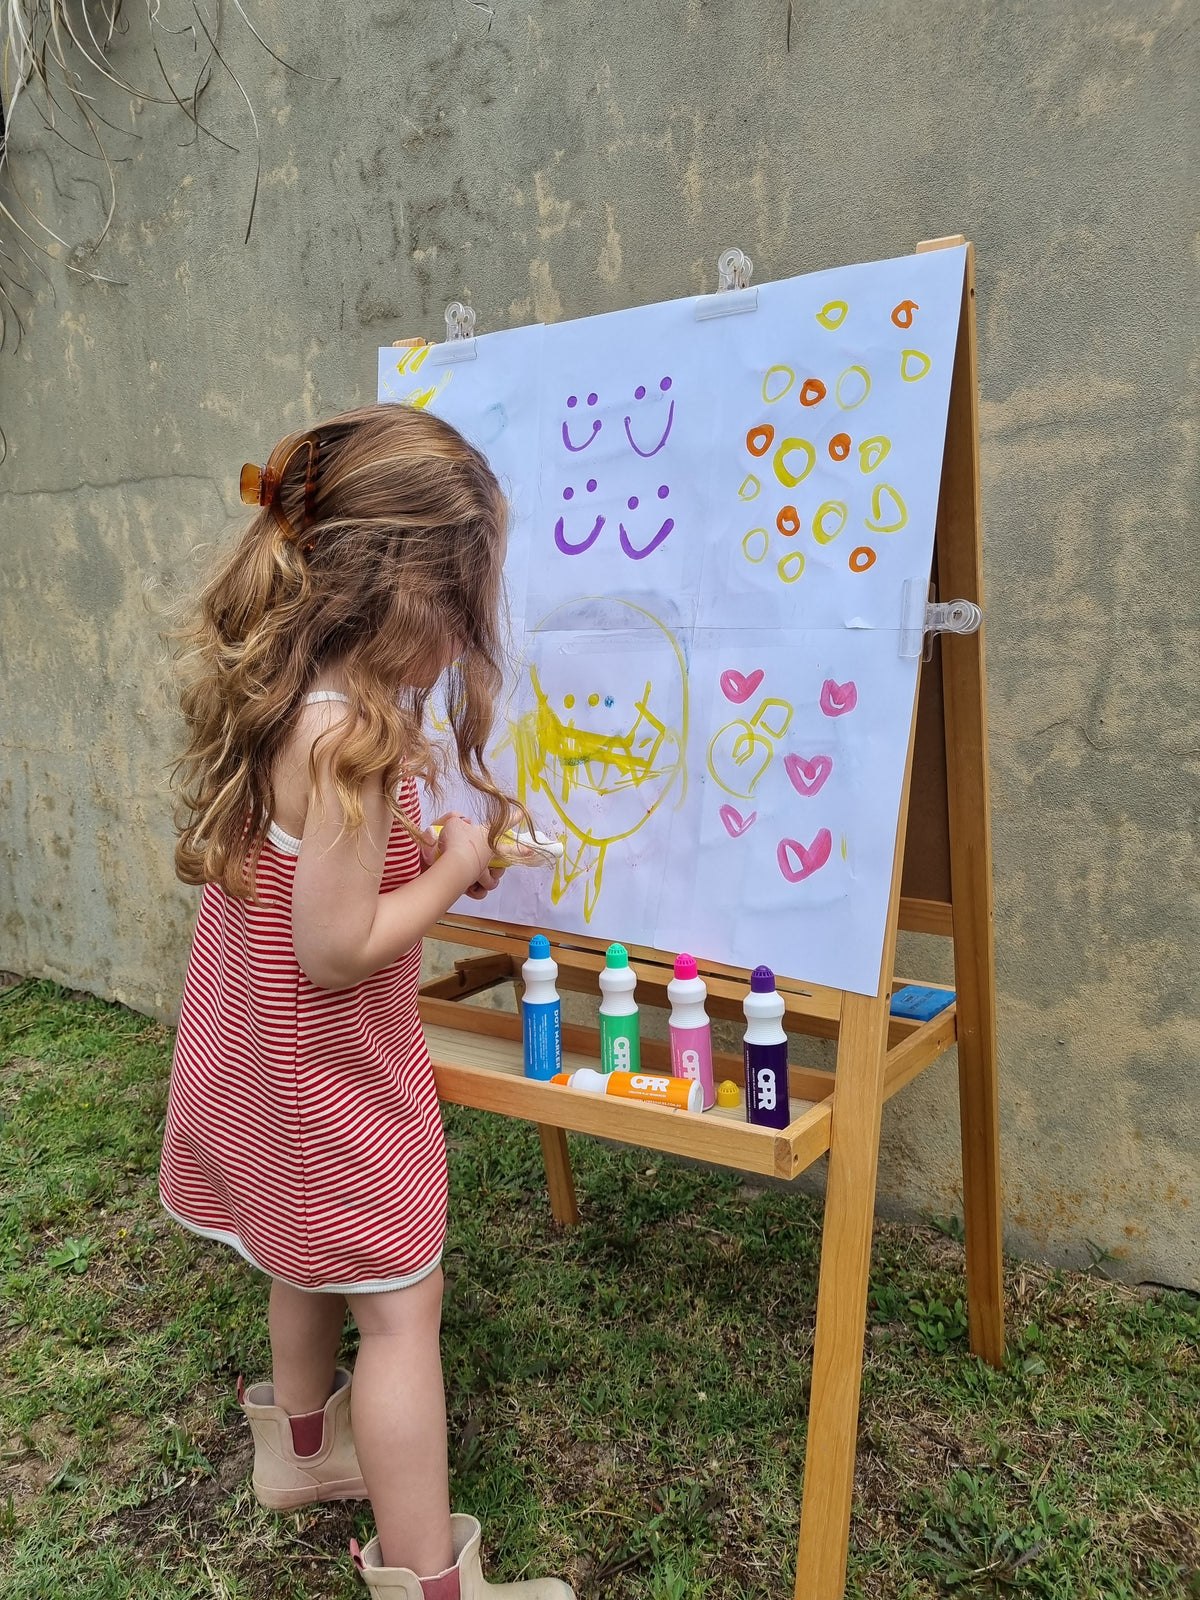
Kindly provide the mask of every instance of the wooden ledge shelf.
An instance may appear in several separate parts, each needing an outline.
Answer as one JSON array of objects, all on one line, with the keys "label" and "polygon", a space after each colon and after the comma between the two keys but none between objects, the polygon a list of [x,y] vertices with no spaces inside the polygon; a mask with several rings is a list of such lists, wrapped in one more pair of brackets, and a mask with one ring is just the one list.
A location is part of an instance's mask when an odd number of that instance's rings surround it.
[{"label": "wooden ledge shelf", "polygon": [[[603,1097],[524,1077],[521,1020],[511,1013],[441,998],[436,991],[448,980],[434,980],[420,996],[420,1011],[441,1100],[529,1120],[542,1126],[589,1134],[756,1173],[793,1179],[829,1150],[837,1074],[793,1065],[789,1070],[790,1122],[785,1130],[766,1129],[746,1122],[743,1106],[693,1113],[637,1101]],[[888,1050],[885,1060],[884,1099],[899,1091],[954,1043],[958,1034],[954,1004],[931,1021],[912,1028]],[[563,1068],[566,1072],[599,1065],[599,1034],[593,1030],[565,1024],[563,1028]],[[662,1041],[642,1040],[642,1065],[646,1071],[670,1071],[669,1046]],[[714,1052],[714,1077],[734,1079],[744,1091],[742,1059]]]},{"label": "wooden ledge shelf", "polygon": [[[828,1099],[816,1103],[795,1097],[790,1100],[791,1121],[787,1129],[778,1131],[747,1124],[742,1108],[719,1108],[700,1113],[578,1091],[524,1077],[519,1019],[494,1012],[489,1033],[470,1032],[426,1021],[425,1032],[440,1098],[453,1103],[525,1118],[538,1124],[606,1138],[760,1174],[793,1178],[828,1150],[832,1111]],[[563,1068],[568,1072],[598,1064],[598,1053],[564,1049]],[[497,1031],[496,1022],[516,1025]]]}]

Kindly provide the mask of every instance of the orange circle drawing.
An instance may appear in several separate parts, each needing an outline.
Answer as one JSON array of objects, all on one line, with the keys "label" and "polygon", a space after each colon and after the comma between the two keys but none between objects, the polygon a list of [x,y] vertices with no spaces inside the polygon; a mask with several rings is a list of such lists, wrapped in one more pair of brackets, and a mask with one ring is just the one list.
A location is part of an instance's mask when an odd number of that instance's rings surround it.
[{"label": "orange circle drawing", "polygon": [[779,512],[776,519],[777,527],[782,534],[789,537],[794,536],[800,529],[800,519],[796,508],[791,505],[785,505]]},{"label": "orange circle drawing", "polygon": [[837,461],[842,461],[848,458],[851,448],[851,440],[849,435],[845,433],[840,433],[833,436],[829,442],[828,450],[831,457]]},{"label": "orange circle drawing", "polygon": [[762,424],[750,430],[746,437],[746,446],[750,453],[757,457],[762,456],[769,449],[774,437],[774,428],[768,424]]},{"label": "orange circle drawing", "polygon": [[918,303],[911,300],[905,300],[898,304],[891,313],[891,320],[897,328],[907,329],[911,327],[914,319],[913,314],[919,307]]},{"label": "orange circle drawing", "polygon": [[799,398],[801,405],[808,407],[818,404],[825,396],[827,392],[825,384],[816,378],[808,378],[803,385]]},{"label": "orange circle drawing", "polygon": [[876,552],[868,547],[858,547],[851,553],[848,563],[852,571],[860,573],[868,570],[876,562]]}]

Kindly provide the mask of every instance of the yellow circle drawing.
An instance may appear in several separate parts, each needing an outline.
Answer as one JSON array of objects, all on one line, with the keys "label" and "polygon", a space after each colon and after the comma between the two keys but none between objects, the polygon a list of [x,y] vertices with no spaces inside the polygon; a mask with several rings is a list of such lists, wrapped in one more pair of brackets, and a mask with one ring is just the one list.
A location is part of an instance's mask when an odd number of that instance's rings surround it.
[{"label": "yellow circle drawing", "polygon": [[865,368],[854,365],[847,368],[839,377],[835,386],[835,399],[840,408],[848,410],[857,408],[868,396],[871,386],[871,379]]},{"label": "yellow circle drawing", "polygon": [[792,551],[781,559],[777,568],[779,576],[784,583],[793,583],[802,575],[805,565],[805,557],[801,551]]},{"label": "yellow circle drawing", "polygon": [[[896,490],[887,484],[878,484],[872,493],[872,513],[874,520],[866,519],[864,525],[876,532],[890,533],[901,530],[908,522],[907,510],[902,499]],[[888,523],[882,520],[886,513],[896,519]],[[885,495],[890,503],[890,509],[885,502]]]},{"label": "yellow circle drawing", "polygon": [[564,697],[564,707],[569,710],[573,708],[575,704],[575,697],[569,694]]},{"label": "yellow circle drawing", "polygon": [[[810,442],[798,438],[787,438],[780,444],[773,457],[773,466],[776,477],[788,488],[796,487],[810,472],[815,462],[815,450]],[[788,456],[797,451],[803,452],[806,457],[805,465],[799,473],[793,473],[786,465]]]},{"label": "yellow circle drawing", "polygon": [[767,529],[761,527],[750,530],[744,537],[742,542],[744,554],[748,560],[755,564],[761,563],[765,559],[769,544],[769,535]]},{"label": "yellow circle drawing", "polygon": [[[829,544],[844,530],[848,516],[848,508],[845,502],[831,500],[823,503],[814,514],[812,529],[813,535],[819,544]],[[835,525],[830,525],[831,519],[836,519]]]},{"label": "yellow circle drawing", "polygon": [[[762,391],[765,403],[774,403],[787,394],[795,380],[795,371],[784,365],[777,365],[770,368],[764,376]],[[780,376],[786,379],[781,388],[777,386]],[[772,383],[773,376],[777,382]]]},{"label": "yellow circle drawing", "polygon": [[882,436],[876,436],[859,443],[860,469],[865,474],[872,472],[888,455],[891,447],[890,440]]},{"label": "yellow circle drawing", "polygon": [[848,312],[848,304],[843,301],[834,300],[827,303],[820,312],[815,314],[816,320],[829,330],[836,330],[844,320]]},{"label": "yellow circle drawing", "polygon": [[588,705],[593,708],[599,705],[600,697],[597,693],[592,693],[588,698]]},{"label": "yellow circle drawing", "polygon": [[744,501],[749,501],[757,496],[761,488],[760,480],[753,474],[748,474],[738,490],[739,497]]},{"label": "yellow circle drawing", "polygon": [[[901,352],[900,375],[904,381],[912,382],[923,378],[931,368],[931,357],[915,349],[906,349]],[[921,363],[916,370],[912,370],[914,363]]]}]

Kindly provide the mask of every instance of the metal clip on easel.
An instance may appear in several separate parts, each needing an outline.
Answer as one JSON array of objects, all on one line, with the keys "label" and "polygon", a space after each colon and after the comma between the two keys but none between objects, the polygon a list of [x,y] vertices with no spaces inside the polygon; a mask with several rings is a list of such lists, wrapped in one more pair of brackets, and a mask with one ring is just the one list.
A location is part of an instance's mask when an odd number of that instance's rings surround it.
[{"label": "metal clip on easel", "polygon": [[715,294],[698,297],[695,306],[695,317],[699,320],[757,310],[758,290],[749,286],[754,264],[745,252],[735,247],[723,251],[718,259],[718,288]]},{"label": "metal clip on easel", "polygon": [[931,658],[933,635],[941,633],[967,635],[978,631],[984,618],[981,608],[973,602],[961,599],[944,602],[928,600],[928,586],[909,578],[904,584],[899,652],[902,659],[922,658],[927,661]]},{"label": "metal clip on easel", "polygon": [[476,314],[475,309],[456,300],[447,305],[445,312],[446,336],[444,342],[434,347],[427,362],[434,367],[455,364],[476,358],[475,330]]},{"label": "metal clip on easel", "polygon": [[469,339],[474,337],[476,318],[475,309],[455,300],[447,305],[445,312],[446,336],[447,342]]}]

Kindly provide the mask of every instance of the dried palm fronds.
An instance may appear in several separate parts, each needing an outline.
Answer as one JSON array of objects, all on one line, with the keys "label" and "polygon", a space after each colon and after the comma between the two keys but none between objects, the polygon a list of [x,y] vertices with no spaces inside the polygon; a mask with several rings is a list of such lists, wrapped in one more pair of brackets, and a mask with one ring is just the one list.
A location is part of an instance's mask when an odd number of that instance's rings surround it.
[{"label": "dried palm fronds", "polygon": [[[110,157],[103,130],[123,138],[141,138],[134,129],[117,127],[100,109],[104,97],[115,91],[140,103],[173,105],[191,122],[193,140],[202,134],[235,153],[240,150],[201,121],[199,106],[217,64],[232,80],[249,110],[255,145],[255,174],[244,239],[249,240],[255,214],[261,168],[261,139],[253,104],[220,45],[224,0],[209,0],[206,13],[198,0],[177,4],[178,19],[173,24],[165,14],[165,0],[142,0],[131,23],[123,0],[0,0],[0,35],[4,44],[0,89],[0,173],[9,194],[0,194],[0,230],[8,236],[0,247],[0,344],[7,334],[10,320],[21,326],[12,292],[25,288],[22,261],[45,275],[38,254],[59,260],[69,271],[99,282],[117,282],[79,263],[82,256],[95,254],[111,226],[116,206],[115,165],[128,157]],[[71,244],[49,225],[19,191],[7,154],[15,117],[23,101],[40,119],[43,129],[78,157],[103,164],[106,182],[103,227],[85,244]],[[136,49],[167,90],[166,96],[131,80],[112,61],[114,43],[137,29]],[[233,9],[261,48],[290,71],[299,71],[269,46],[238,0],[232,0]],[[186,71],[191,86],[182,94],[173,82],[164,51],[177,60],[181,46],[192,58]]]}]

